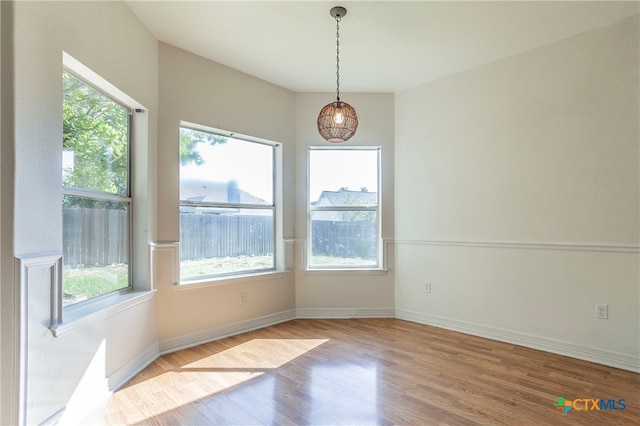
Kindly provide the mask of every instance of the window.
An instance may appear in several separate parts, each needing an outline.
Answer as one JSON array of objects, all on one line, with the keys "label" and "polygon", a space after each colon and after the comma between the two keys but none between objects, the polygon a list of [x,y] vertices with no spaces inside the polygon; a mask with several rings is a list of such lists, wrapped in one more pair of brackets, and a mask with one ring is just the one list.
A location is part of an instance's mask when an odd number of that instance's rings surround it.
[{"label": "window", "polygon": [[338,148],[310,147],[308,151],[308,190],[308,227],[309,231],[307,264],[309,269],[335,268],[380,268],[380,200],[379,181],[380,147],[360,147]]},{"label": "window", "polygon": [[234,134],[193,125],[183,124],[180,129],[180,271],[181,281],[198,280],[208,278],[270,271],[275,269],[274,247],[275,243],[274,225],[276,216],[274,197],[275,156],[277,144],[266,141],[236,136]]},{"label": "window", "polygon": [[62,76],[63,88],[63,119],[62,198],[63,222],[63,280],[62,305],[67,306],[117,291],[130,288],[131,199],[129,186],[130,110],[65,69]]}]

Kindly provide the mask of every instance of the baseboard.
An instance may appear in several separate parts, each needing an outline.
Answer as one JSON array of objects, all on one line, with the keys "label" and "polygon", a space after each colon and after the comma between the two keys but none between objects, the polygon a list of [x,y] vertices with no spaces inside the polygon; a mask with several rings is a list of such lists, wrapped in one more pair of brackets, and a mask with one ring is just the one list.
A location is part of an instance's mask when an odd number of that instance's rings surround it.
[{"label": "baseboard", "polygon": [[395,312],[394,308],[303,308],[290,310],[215,327],[204,331],[191,333],[173,338],[161,340],[158,344],[152,346],[139,356],[113,373],[108,377],[109,389],[114,392],[161,355],[192,347],[231,336],[266,327],[298,318],[305,319],[317,318],[332,319],[357,318],[394,318]]},{"label": "baseboard", "polygon": [[439,317],[408,310],[396,309],[395,318],[459,332],[548,352],[584,360],[625,370],[640,373],[640,359],[626,354],[573,344],[543,337],[496,328],[447,318]]},{"label": "baseboard", "polygon": [[296,308],[296,318],[303,319],[339,319],[362,318],[394,318],[395,314],[394,308]]},{"label": "baseboard", "polygon": [[114,392],[120,388],[141,371],[158,358],[159,354],[159,348],[157,343],[151,346],[137,357],[118,369],[107,377],[107,382],[109,391]]},{"label": "baseboard", "polygon": [[292,309],[277,313],[219,326],[203,331],[191,333],[176,337],[162,340],[159,343],[159,353],[162,355],[224,338],[288,321],[296,318],[296,311]]}]

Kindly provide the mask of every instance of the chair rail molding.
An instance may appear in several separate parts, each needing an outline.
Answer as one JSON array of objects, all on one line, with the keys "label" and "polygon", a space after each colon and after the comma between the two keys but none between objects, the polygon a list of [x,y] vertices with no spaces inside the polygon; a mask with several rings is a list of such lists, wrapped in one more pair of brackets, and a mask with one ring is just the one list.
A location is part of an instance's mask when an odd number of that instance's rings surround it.
[{"label": "chair rail molding", "polygon": [[435,246],[470,247],[475,247],[501,249],[518,249],[541,250],[583,251],[596,252],[621,253],[640,253],[640,246],[636,245],[615,245],[595,243],[567,243],[545,242],[504,241],[476,241],[454,240],[425,240],[403,239],[395,239],[391,242],[396,245],[412,245]]}]

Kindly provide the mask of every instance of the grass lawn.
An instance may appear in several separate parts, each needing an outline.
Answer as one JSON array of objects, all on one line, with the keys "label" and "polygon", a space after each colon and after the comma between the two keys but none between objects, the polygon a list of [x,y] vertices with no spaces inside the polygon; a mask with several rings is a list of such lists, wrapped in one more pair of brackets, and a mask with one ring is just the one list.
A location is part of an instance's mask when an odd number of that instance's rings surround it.
[{"label": "grass lawn", "polygon": [[[127,265],[121,264],[98,267],[70,268],[63,268],[63,306],[68,305],[128,287],[128,277]],[[180,274],[182,279],[244,271],[271,269],[273,265],[273,256],[236,256],[230,257],[184,261],[180,262]],[[311,260],[313,265],[320,266],[348,266],[352,265],[367,266],[375,265],[375,261],[369,259],[325,256],[313,256]]]},{"label": "grass lawn", "polygon": [[99,267],[67,268],[63,268],[63,306],[69,305],[75,303],[91,298],[109,293],[124,288],[128,287],[128,269],[126,264],[119,264]]},{"label": "grass lawn", "polygon": [[313,255],[311,258],[311,264],[315,266],[375,266],[375,259],[367,259],[356,257],[323,256],[317,255]]},{"label": "grass lawn", "polygon": [[235,257],[214,258],[184,261],[180,261],[180,273],[181,279],[191,278],[205,275],[209,275],[229,273],[241,271],[268,269],[273,268],[273,256],[233,256]]}]

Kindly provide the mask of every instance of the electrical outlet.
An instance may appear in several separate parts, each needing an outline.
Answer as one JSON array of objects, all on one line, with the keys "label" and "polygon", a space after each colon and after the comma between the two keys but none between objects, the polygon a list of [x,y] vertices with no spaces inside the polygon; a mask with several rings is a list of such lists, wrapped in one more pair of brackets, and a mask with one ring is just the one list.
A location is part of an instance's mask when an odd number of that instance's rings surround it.
[{"label": "electrical outlet", "polygon": [[424,282],[424,292],[427,293],[431,293],[431,283],[429,282]]},{"label": "electrical outlet", "polygon": [[239,304],[243,304],[242,305],[247,303],[247,298],[246,293],[240,293],[239,296]]},{"label": "electrical outlet", "polygon": [[595,307],[595,317],[598,319],[608,319],[608,305],[606,304],[596,304]]}]

